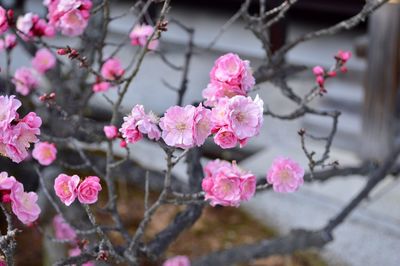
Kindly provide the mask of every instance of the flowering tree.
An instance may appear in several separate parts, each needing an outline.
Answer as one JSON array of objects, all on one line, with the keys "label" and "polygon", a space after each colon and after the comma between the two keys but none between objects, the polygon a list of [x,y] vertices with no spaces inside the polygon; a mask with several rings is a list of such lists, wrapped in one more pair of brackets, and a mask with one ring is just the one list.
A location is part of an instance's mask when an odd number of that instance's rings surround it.
[{"label": "flowering tree", "polygon": [[[192,262],[184,255],[168,259],[163,265],[230,265],[276,254],[283,254],[313,247],[321,247],[332,240],[332,233],[386,175],[392,171],[400,150],[397,144],[381,165],[365,163],[360,166],[338,168],[329,161],[330,146],[335,135],[340,112],[315,109],[308,104],[326,94],[325,80],[347,71],[346,63],[351,57],[350,52],[340,51],[336,54],[331,69],[314,66],[315,83],[304,96],[296,94],[287,83],[287,77],[305,69],[285,62],[285,54],[299,43],[354,27],[388,0],[367,0],[360,13],[331,27],[303,35],[273,52],[268,32],[269,28],[282,19],[296,0],[289,0],[268,11],[264,0],[259,1],[259,11],[256,15],[249,12],[250,0],[244,1],[240,9],[221,29],[217,39],[240,16],[263,45],[265,53],[264,63],[257,67],[233,53],[221,54],[210,71],[210,79],[200,103],[181,106],[187,87],[187,79],[194,49],[193,38],[195,30],[168,16],[171,0],[138,0],[132,7],[135,17],[124,42],[112,45],[106,42],[110,22],[121,17],[110,17],[110,0],[45,0],[46,17],[22,10],[20,5],[13,7],[0,7],[0,47],[7,60],[2,69],[5,79],[0,98],[0,152],[15,168],[22,162],[32,165],[40,183],[40,191],[58,214],[53,218],[54,236],[45,235],[53,241],[64,243],[70,247],[69,257],[59,261],[57,265],[83,264],[90,265],[97,260],[104,260],[113,264],[124,263],[138,266],[143,259],[160,260],[171,243],[196,222],[206,204],[237,207],[244,201],[271,188],[277,193],[293,193],[305,182],[322,182],[330,178],[352,174],[369,175],[368,181],[362,191],[322,228],[312,231],[299,229],[277,239],[239,246],[206,255]],[[259,134],[265,116],[292,121],[308,114],[322,116],[333,121],[330,133],[326,136],[312,136],[303,129],[298,131],[302,148],[309,162],[307,174],[299,164],[288,157],[275,158],[264,177],[257,177],[248,169],[242,169],[236,163],[217,159],[201,166],[202,146],[208,138],[222,149],[241,148]],[[121,104],[130,86],[135,80],[147,53],[157,53],[168,66],[175,67],[158,49],[159,41],[171,22],[176,24],[186,31],[189,37],[184,65],[177,68],[182,71],[182,84],[176,89],[178,96],[177,105],[169,107],[162,115],[157,115],[142,105],[134,105],[128,115],[121,114]],[[133,235],[127,228],[118,212],[115,171],[123,164],[130,166],[130,144],[145,140],[155,142],[166,155],[165,170],[158,199],[152,205],[148,205],[149,174],[140,177],[146,183],[145,210],[143,218]],[[8,225],[7,230],[0,238],[0,247],[6,263],[12,266],[18,231],[30,229],[14,221],[16,217],[23,225],[34,226],[44,211],[38,204],[38,194],[27,191],[19,180],[4,171],[0,173],[1,207]],[[285,115],[278,114],[268,108],[259,96],[252,97],[248,95],[256,85],[266,81],[274,83],[283,94],[297,105],[296,109]],[[161,231],[148,241],[142,239],[154,212],[168,204],[186,205],[186,209],[181,212]],[[115,101],[107,98],[111,111],[107,124],[87,116],[87,104],[93,96],[109,90],[119,91]],[[22,67],[9,73],[15,45],[21,45],[32,57],[31,65]],[[98,206],[112,218],[112,225],[99,223],[93,206],[98,200],[99,193],[106,193],[108,199],[105,206]],[[78,227],[64,212],[70,208],[82,208],[89,222],[84,228]],[[180,160],[186,160],[189,183],[184,185],[172,175],[172,169]],[[119,58],[120,49],[126,44],[138,47],[130,66],[125,68]],[[82,143],[106,144],[106,156],[93,159]],[[307,149],[306,143],[308,138],[317,139],[325,143],[325,149],[321,155]],[[80,45],[53,45],[51,39],[61,35],[78,38]],[[60,173],[46,179],[44,173],[48,165],[60,165]],[[119,158],[114,152],[116,141],[126,152],[126,158]],[[121,245],[111,241],[110,233],[119,233],[125,242]],[[160,9],[157,18],[152,21],[148,8]],[[72,150],[78,159],[71,164],[66,154]],[[82,169],[90,173],[87,177],[66,173],[74,171],[80,174]],[[40,79],[50,83],[49,90],[45,89]],[[324,166],[332,166],[327,170],[319,169]],[[133,15],[129,12],[123,16]]]}]

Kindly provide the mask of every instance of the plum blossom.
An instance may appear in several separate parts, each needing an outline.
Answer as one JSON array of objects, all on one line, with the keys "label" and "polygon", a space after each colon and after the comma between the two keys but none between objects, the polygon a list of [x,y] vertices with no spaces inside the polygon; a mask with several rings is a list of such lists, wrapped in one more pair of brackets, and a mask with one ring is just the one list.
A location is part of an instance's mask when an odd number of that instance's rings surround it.
[{"label": "plum blossom", "polygon": [[54,216],[53,221],[53,226],[55,234],[55,238],[59,240],[63,240],[74,241],[77,237],[77,235],[75,231],[64,219],[59,213],[58,215]]},{"label": "plum blossom", "polygon": [[18,117],[17,109],[21,106],[21,102],[19,100],[15,99],[15,95],[9,96],[4,96],[0,95],[0,129],[2,130],[6,130],[10,125],[11,121],[12,121]]},{"label": "plum blossom", "polygon": [[83,204],[92,204],[98,201],[98,194],[101,190],[102,188],[100,184],[100,179],[96,176],[89,176],[85,178],[85,180],[80,183],[77,190],[78,194],[78,200]]},{"label": "plum blossom", "polygon": [[42,165],[48,166],[49,165],[56,159],[57,151],[56,147],[54,143],[44,142],[40,142],[36,143],[34,148],[32,152],[32,157],[35,159]]},{"label": "plum blossom", "polygon": [[38,84],[38,81],[33,69],[31,68],[26,67],[22,67],[18,69],[17,69],[12,80],[13,83],[16,87],[16,91],[22,95],[25,96],[29,94],[32,90],[37,88]]},{"label": "plum blossom", "polygon": [[118,135],[118,128],[113,125],[108,125],[110,126],[104,126],[103,130],[107,138],[111,140],[112,139],[116,138]]},{"label": "plum blossom", "polygon": [[[73,248],[68,251],[68,255],[71,257],[79,256],[80,255],[82,251],[81,250],[78,246],[77,246]],[[83,263],[80,265],[85,266],[95,266],[95,263],[91,261]]]},{"label": "plum blossom", "polygon": [[35,56],[32,60],[32,66],[40,73],[44,73],[49,70],[53,68],[56,64],[56,59],[55,57],[49,50],[45,48],[41,48],[36,52]]},{"label": "plum blossom", "polygon": [[90,15],[90,10],[92,7],[92,2],[89,0],[49,0],[44,3],[48,8],[48,14],[49,24],[52,25],[62,32],[62,34],[68,36],[77,36],[81,35],[87,26]]},{"label": "plum blossom", "polygon": [[170,258],[164,262],[162,266],[191,266],[191,264],[189,258],[186,256],[177,256]]},{"label": "plum blossom", "polygon": [[41,211],[41,210],[37,203],[38,197],[35,192],[25,192],[22,184],[16,181],[10,193],[12,211],[23,224],[29,224],[37,220]]},{"label": "plum blossom", "polygon": [[202,182],[202,187],[205,194],[205,199],[210,200],[210,204],[213,206],[219,205],[239,207],[241,201],[247,201],[254,195],[256,187],[256,177],[252,174],[239,168],[234,161],[231,165],[229,162],[218,160],[209,162],[204,168],[205,176]]},{"label": "plum blossom", "polygon": [[54,37],[55,35],[55,30],[53,26],[48,24],[45,20],[39,17],[39,15],[30,12],[22,16],[19,16],[17,20],[16,26],[20,33],[19,34],[23,40],[28,40],[34,37]]},{"label": "plum blossom", "polygon": [[[132,31],[131,32],[129,36],[131,40],[131,45],[134,46],[140,46],[144,47],[146,44],[149,37],[153,34],[154,30],[152,26],[144,24],[140,25],[136,25]],[[158,40],[153,39],[149,42],[148,49],[151,50],[155,50],[158,46]]]},{"label": "plum blossom", "polygon": [[203,90],[203,97],[206,98],[205,104],[208,106],[215,106],[220,99],[226,97],[230,98],[236,95],[246,96],[255,84],[255,80],[252,74],[249,61],[240,59],[238,55],[232,53],[228,53],[218,58],[215,62],[210,74],[210,82],[205,90]]},{"label": "plum blossom", "polygon": [[117,80],[121,78],[124,75],[125,71],[122,67],[121,64],[120,60],[115,58],[110,58],[104,63],[101,69],[101,73],[104,78],[110,80]]},{"label": "plum blossom", "polygon": [[12,34],[6,34],[3,41],[3,39],[0,39],[0,51],[5,50],[9,51],[13,49],[17,44],[16,37],[16,35]]},{"label": "plum blossom", "polygon": [[336,53],[335,58],[342,61],[344,65],[344,63],[345,63],[351,58],[352,54],[350,51],[345,51],[339,50],[337,54]]},{"label": "plum blossom", "polygon": [[124,117],[124,122],[121,127],[119,131],[122,133],[122,137],[126,140],[127,143],[135,143],[140,140],[144,136],[141,134],[147,134],[148,138],[151,139],[157,140],[161,137],[161,133],[158,127],[158,117],[151,112],[146,114],[142,105],[137,105],[133,107],[133,108],[129,116]]},{"label": "plum blossom", "polygon": [[211,133],[212,126],[211,115],[211,110],[204,108],[201,104],[196,108],[194,116],[193,134],[194,142],[195,145],[199,146],[203,145],[206,139]]},{"label": "plum blossom", "polygon": [[93,92],[103,92],[108,90],[111,86],[109,82],[98,82],[94,84],[92,88]]},{"label": "plum blossom", "polygon": [[214,136],[214,142],[219,146],[224,149],[234,148],[237,144],[238,140],[236,136],[233,131],[231,131],[228,127],[224,126],[226,127],[221,127]]},{"label": "plum blossom", "polygon": [[77,196],[78,192],[78,187],[80,180],[79,176],[75,175],[71,176],[69,176],[65,174],[59,174],[55,180],[54,185],[54,189],[56,194],[60,199],[66,206],[70,206],[73,203]]},{"label": "plum blossom", "polygon": [[7,190],[11,190],[16,182],[17,182],[15,178],[16,177],[10,176],[9,177],[7,172],[0,172],[0,190],[2,191]]},{"label": "plum blossom", "polygon": [[0,8],[0,34],[2,34],[8,30],[8,23],[7,12],[1,5]]},{"label": "plum blossom", "polygon": [[303,184],[304,170],[300,165],[291,159],[282,157],[278,157],[273,161],[272,165],[268,171],[266,178],[268,183],[273,185],[273,188],[275,192],[283,193],[294,192]]}]

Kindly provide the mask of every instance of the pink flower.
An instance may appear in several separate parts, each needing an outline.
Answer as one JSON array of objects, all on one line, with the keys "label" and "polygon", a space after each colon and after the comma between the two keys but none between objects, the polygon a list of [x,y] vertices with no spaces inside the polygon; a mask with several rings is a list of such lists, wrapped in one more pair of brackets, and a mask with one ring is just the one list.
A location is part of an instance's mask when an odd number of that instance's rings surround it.
[{"label": "pink flower", "polygon": [[206,139],[211,133],[212,126],[211,115],[211,110],[204,108],[201,104],[196,108],[194,116],[193,135],[195,145],[199,146],[203,145]]},{"label": "pink flower", "polygon": [[59,240],[63,240],[74,241],[77,237],[77,235],[74,229],[64,220],[62,216],[58,214],[59,215],[54,216],[53,221],[53,226],[55,234],[55,238]]},{"label": "pink flower", "polygon": [[343,63],[345,63],[351,58],[352,54],[350,51],[345,51],[339,50],[335,57],[336,58],[343,61]]},{"label": "pink flower", "polygon": [[161,136],[161,132],[158,126],[159,119],[154,113],[150,112],[150,113],[145,115],[142,119],[137,122],[138,130],[142,133],[147,135],[149,139],[159,140]]},{"label": "pink flower", "polygon": [[163,266],[190,266],[191,264],[189,258],[186,256],[177,256],[170,258],[163,263]]},{"label": "pink flower", "polygon": [[4,40],[0,40],[0,50],[1,52],[4,48],[5,49],[9,51],[13,49],[17,44],[16,37],[16,35],[12,34],[6,34]]},{"label": "pink flower", "polygon": [[[136,46],[140,46],[144,47],[146,45],[148,38],[152,35],[154,30],[151,26],[143,24],[144,25],[136,25],[132,31],[131,32],[129,36],[131,40],[131,45]],[[157,48],[158,44],[158,40],[151,40],[148,46],[149,51],[150,50],[154,50]]]},{"label": "pink flower", "polygon": [[324,70],[321,66],[315,66],[313,69],[314,76],[315,75],[317,76],[324,75],[325,71]]},{"label": "pink flower", "polygon": [[92,88],[93,92],[102,92],[107,91],[110,87],[110,83],[106,82],[98,82],[100,83],[95,83]]},{"label": "pink flower", "polygon": [[88,24],[88,19],[87,21],[79,10],[72,10],[70,11],[65,13],[60,19],[58,24],[62,34],[68,36],[77,36],[81,35],[84,31]]},{"label": "pink flower", "polygon": [[162,130],[162,137],[167,145],[182,148],[184,149],[193,147],[195,145],[193,133],[194,121],[194,117],[196,110],[195,106],[188,105],[184,107],[175,106],[168,108],[165,114],[160,120],[160,126]]},{"label": "pink flower", "polygon": [[210,200],[210,204],[213,206],[218,205],[239,207],[241,201],[250,199],[254,195],[256,187],[256,178],[253,174],[244,171],[238,168],[235,163],[231,164],[225,161],[216,160],[210,162],[206,165],[204,170],[206,175],[202,182],[202,187],[205,194],[205,199]]},{"label": "pink flower", "polygon": [[237,95],[241,95],[246,96],[248,92],[241,90],[241,88],[237,86],[233,86],[222,82],[214,81],[213,82],[208,84],[206,89],[203,90],[202,95],[206,99],[205,104],[207,106],[215,106],[221,98],[230,98]]},{"label": "pink flower", "polygon": [[0,190],[11,190],[16,182],[17,182],[15,178],[16,177],[10,176],[9,177],[7,172],[0,172]]},{"label": "pink flower", "polygon": [[56,159],[57,151],[55,144],[46,142],[38,142],[40,143],[36,143],[32,153],[33,158],[35,159],[42,165],[48,166],[49,165]]},{"label": "pink flower", "polygon": [[0,96],[0,129],[2,130],[6,130],[9,126],[11,122],[12,121],[18,117],[17,109],[21,106],[21,102],[19,100],[15,99],[14,95],[10,96]]},{"label": "pink flower", "polygon": [[112,139],[116,138],[118,135],[118,128],[113,125],[109,125],[111,126],[104,126],[103,130],[107,138],[111,140]]},{"label": "pink flower", "polygon": [[11,201],[12,211],[23,224],[29,224],[37,220],[41,211],[41,210],[37,203],[38,197],[35,192],[25,192],[22,184],[16,181],[10,193]]},{"label": "pink flower", "polygon": [[0,34],[2,34],[8,30],[8,25],[7,12],[1,5],[0,8]]},{"label": "pink flower", "polygon": [[28,13],[24,15],[19,17],[17,21],[16,28],[22,33],[19,33],[19,34],[23,40],[29,40],[34,37],[40,37],[44,36],[48,37],[52,37],[56,34],[55,33],[53,26],[49,25],[45,20],[40,18],[37,14],[32,13]]},{"label": "pink flower", "polygon": [[228,107],[229,112],[228,117],[229,125],[230,127],[237,137],[239,139],[249,138],[258,135],[263,122],[263,102],[257,95],[254,101],[249,97],[239,96],[235,96],[229,100]]},{"label": "pink flower", "polygon": [[32,66],[40,73],[44,73],[49,70],[53,68],[56,64],[56,59],[52,53],[47,49],[46,48],[42,48],[37,51],[32,61]]},{"label": "pink flower", "polygon": [[124,75],[125,71],[121,66],[121,64],[119,60],[114,58],[110,58],[104,63],[101,69],[101,73],[104,78],[110,80],[117,80],[121,78]]},{"label": "pink flower", "polygon": [[85,178],[85,180],[79,185],[78,190],[78,200],[83,204],[91,204],[95,203],[98,199],[98,195],[99,191],[101,191],[102,188],[100,184],[100,179],[96,176],[89,176]]},{"label": "pink flower", "polygon": [[228,128],[227,127],[223,127],[218,130],[214,137],[214,142],[219,146],[224,149],[234,148],[237,144],[238,140],[234,133]]},{"label": "pink flower", "polygon": [[[71,257],[79,256],[81,253],[81,249],[78,247],[74,247],[76,248],[71,249],[68,251],[68,255]],[[87,262],[84,263],[80,265],[84,266],[96,266],[94,265],[96,264],[91,261]]]},{"label": "pink flower", "polygon": [[33,69],[25,67],[20,67],[22,68],[17,69],[12,80],[12,81],[16,87],[16,91],[25,96],[29,94],[31,90],[36,89],[38,85],[38,81],[34,73]]},{"label": "pink flower", "polygon": [[33,18],[34,14],[32,13],[28,13],[26,14],[18,17],[16,26],[19,31],[20,31],[27,36],[29,36],[30,31],[33,26]]},{"label": "pink flower", "polygon": [[66,206],[70,206],[73,202],[77,196],[78,187],[80,180],[79,176],[76,175],[70,176],[64,174],[60,174],[55,180],[54,187],[55,193]]},{"label": "pink flower", "polygon": [[267,173],[267,179],[268,183],[272,184],[274,191],[282,193],[293,192],[297,190],[303,183],[304,171],[299,164],[292,160],[288,158],[278,157],[273,162],[271,167]]}]

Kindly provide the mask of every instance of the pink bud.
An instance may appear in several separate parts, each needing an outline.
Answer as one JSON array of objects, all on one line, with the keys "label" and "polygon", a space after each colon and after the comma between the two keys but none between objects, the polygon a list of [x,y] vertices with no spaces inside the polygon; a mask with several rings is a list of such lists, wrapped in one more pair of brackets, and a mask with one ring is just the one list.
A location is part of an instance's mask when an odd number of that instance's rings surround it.
[{"label": "pink bud", "polygon": [[120,147],[125,148],[127,147],[127,142],[125,140],[121,140],[120,143]]},{"label": "pink bud", "polygon": [[346,73],[348,70],[349,69],[345,66],[342,66],[340,69],[340,70],[342,73]]},{"label": "pink bud", "polygon": [[112,139],[116,138],[118,135],[118,131],[117,127],[113,126],[115,125],[112,125],[108,126],[104,126],[103,130],[107,138],[111,140]]},{"label": "pink bud", "polygon": [[323,75],[324,73],[324,69],[320,66],[315,66],[313,69],[313,71],[314,75],[319,76],[319,75]]},{"label": "pink bud", "polygon": [[62,55],[66,55],[67,54],[67,50],[63,48],[57,50],[57,54]]},{"label": "pink bud", "polygon": [[329,77],[336,77],[337,74],[336,71],[330,71],[327,73]]},{"label": "pink bud", "polygon": [[316,81],[320,87],[323,87],[324,83],[324,78],[321,76],[317,76],[316,79]]}]

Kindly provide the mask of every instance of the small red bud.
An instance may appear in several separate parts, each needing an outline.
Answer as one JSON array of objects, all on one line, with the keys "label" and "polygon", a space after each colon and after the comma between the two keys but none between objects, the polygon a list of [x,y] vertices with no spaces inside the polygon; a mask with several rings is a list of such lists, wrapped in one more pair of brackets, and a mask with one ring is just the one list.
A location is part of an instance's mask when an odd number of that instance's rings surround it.
[{"label": "small red bud", "polygon": [[65,55],[69,52],[66,50],[67,49],[61,48],[57,50],[57,54],[61,55]]},{"label": "small red bud", "polygon": [[329,77],[336,77],[337,74],[336,71],[330,71],[327,73]]},{"label": "small red bud", "polygon": [[10,203],[11,201],[11,199],[10,194],[6,194],[2,195],[2,202],[5,203]]},{"label": "small red bud", "polygon": [[342,73],[346,73],[348,70],[346,66],[342,66],[340,69],[340,70]]},{"label": "small red bud", "polygon": [[324,80],[323,76],[317,76],[316,79],[316,81],[320,87],[323,87],[324,85]]},{"label": "small red bud", "polygon": [[120,143],[120,147],[124,148],[127,147],[127,144],[125,140],[121,140]]}]

